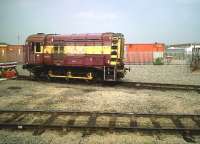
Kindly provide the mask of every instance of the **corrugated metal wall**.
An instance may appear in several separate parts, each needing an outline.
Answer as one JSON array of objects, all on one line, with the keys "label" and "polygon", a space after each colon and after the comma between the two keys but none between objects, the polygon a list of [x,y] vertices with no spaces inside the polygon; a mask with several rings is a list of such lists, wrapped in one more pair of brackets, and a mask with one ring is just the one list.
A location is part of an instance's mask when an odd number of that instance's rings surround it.
[{"label": "corrugated metal wall", "polygon": [[126,64],[152,64],[155,59],[159,58],[163,58],[164,53],[165,49],[165,45],[160,43],[156,43],[152,44],[126,44],[125,48],[126,52],[125,57]]}]

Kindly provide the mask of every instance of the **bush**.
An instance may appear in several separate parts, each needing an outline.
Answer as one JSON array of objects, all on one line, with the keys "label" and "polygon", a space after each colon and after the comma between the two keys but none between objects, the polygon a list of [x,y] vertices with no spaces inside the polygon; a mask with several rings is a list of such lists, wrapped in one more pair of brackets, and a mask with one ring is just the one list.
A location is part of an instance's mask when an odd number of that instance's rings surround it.
[{"label": "bush", "polygon": [[152,63],[155,65],[163,65],[164,64],[163,59],[164,58],[159,57],[161,58],[156,58],[154,62]]}]

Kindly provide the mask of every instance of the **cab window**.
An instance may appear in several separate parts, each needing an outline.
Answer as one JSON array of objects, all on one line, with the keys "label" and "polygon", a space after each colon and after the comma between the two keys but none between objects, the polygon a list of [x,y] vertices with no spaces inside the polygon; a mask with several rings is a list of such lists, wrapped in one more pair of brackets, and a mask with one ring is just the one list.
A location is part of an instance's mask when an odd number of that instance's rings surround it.
[{"label": "cab window", "polygon": [[41,47],[41,43],[39,43],[35,42],[37,43],[33,42],[31,44],[31,51],[35,53],[41,53],[41,49],[42,51]]},{"label": "cab window", "polygon": [[40,53],[41,51],[40,43],[36,43],[35,50],[36,53]]}]

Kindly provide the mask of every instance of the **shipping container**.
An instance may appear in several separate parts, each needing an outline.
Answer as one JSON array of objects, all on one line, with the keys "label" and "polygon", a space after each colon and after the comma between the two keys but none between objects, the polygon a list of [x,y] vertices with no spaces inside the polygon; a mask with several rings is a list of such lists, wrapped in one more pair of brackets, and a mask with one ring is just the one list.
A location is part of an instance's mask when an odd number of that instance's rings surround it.
[{"label": "shipping container", "polygon": [[24,46],[22,45],[0,45],[0,63],[9,62],[14,62],[23,63],[24,56],[22,55],[24,55],[23,50],[24,52]]},{"label": "shipping container", "polygon": [[126,64],[152,64],[155,60],[159,58],[163,59],[165,48],[165,44],[161,43],[154,43],[152,44],[126,44],[125,47],[126,52],[125,57]]},{"label": "shipping container", "polygon": [[8,62],[12,62],[15,61],[19,63],[23,63],[23,45],[8,45],[7,48],[7,52],[6,57],[7,55],[7,60]]}]

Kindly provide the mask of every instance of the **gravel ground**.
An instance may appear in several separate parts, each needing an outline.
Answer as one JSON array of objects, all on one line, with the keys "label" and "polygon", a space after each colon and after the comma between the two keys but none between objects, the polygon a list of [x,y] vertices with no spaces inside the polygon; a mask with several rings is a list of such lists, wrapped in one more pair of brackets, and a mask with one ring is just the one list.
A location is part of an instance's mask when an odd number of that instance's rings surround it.
[{"label": "gravel ground", "polygon": [[[139,133],[109,133],[100,131],[96,133],[90,134],[92,135],[83,136],[83,132],[72,132],[74,131],[68,132],[46,131],[41,135],[37,136],[32,135],[32,133],[27,131],[26,132],[12,131],[13,132],[9,131],[0,130],[0,144],[188,144],[188,143],[184,141],[181,135],[176,135],[158,134],[146,135]],[[200,143],[200,136],[194,136],[196,141],[196,143]]]},{"label": "gravel ground", "polygon": [[[127,81],[145,82],[162,83],[182,84],[200,85],[200,73],[198,72],[191,73],[189,66],[190,65],[131,65],[130,68],[131,68],[131,72],[127,72],[127,74],[124,80]],[[125,67],[129,67],[128,65]]]},{"label": "gravel ground", "polygon": [[199,100],[200,95],[196,92],[192,91],[163,91],[147,90],[129,89],[125,89],[119,86],[115,87],[106,87],[94,86],[87,84],[67,84],[49,83],[44,82],[24,81],[11,80],[9,81],[0,81],[1,88],[0,86],[0,109],[52,109],[56,109],[76,111],[82,110],[83,111],[88,111],[129,112],[155,112],[183,113],[200,113],[200,98]]},{"label": "gravel ground", "polygon": [[[0,109],[14,109],[23,110],[27,109],[56,110],[85,111],[98,111],[121,112],[134,112],[145,113],[150,112],[157,113],[191,113],[200,114],[200,93],[189,91],[162,91],[148,90],[126,89],[119,87],[103,87],[91,85],[77,84],[78,85],[40,82],[26,81],[9,80],[7,81],[0,81]],[[139,133],[114,133],[98,132],[84,137],[82,132],[68,132],[46,131],[42,135],[36,136],[32,135],[32,132],[26,131],[13,131],[0,130],[0,144],[7,143],[28,143],[32,144],[39,143],[63,144],[65,143],[84,144],[89,143],[104,144],[102,143],[115,144],[146,143],[160,143],[167,144],[171,143],[182,144],[186,143],[180,135],[166,135],[162,134],[156,135],[146,135]],[[196,142],[200,144],[200,137],[195,137]]]}]

